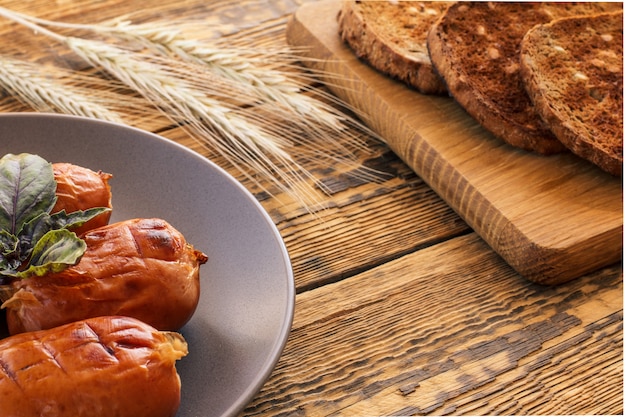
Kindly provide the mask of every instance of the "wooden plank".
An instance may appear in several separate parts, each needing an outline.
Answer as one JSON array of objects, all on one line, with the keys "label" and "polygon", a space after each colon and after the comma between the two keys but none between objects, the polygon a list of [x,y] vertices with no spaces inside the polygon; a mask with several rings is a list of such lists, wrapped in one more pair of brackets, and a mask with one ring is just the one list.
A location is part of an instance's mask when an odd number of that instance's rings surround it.
[{"label": "wooden plank", "polygon": [[331,90],[365,114],[364,119],[385,138],[389,146],[462,216],[507,262],[528,279],[536,282],[553,284],[567,281],[621,259],[623,215],[621,180],[610,176],[585,161],[570,154],[545,157],[514,149],[498,140],[485,131],[450,98],[422,95],[378,73],[356,59],[339,38],[336,17],[341,3],[333,0],[303,5],[296,13],[287,28],[288,41],[295,46],[306,48],[304,55],[315,58],[316,62],[306,61],[312,68],[325,71],[323,78]]},{"label": "wooden plank", "polygon": [[265,386],[242,415],[283,416],[428,415],[467,414],[471,415],[618,414],[622,413],[622,304],[623,296],[621,263],[558,286],[541,286],[519,276],[475,234],[469,234],[413,253],[345,280],[297,295],[292,333],[279,364]]}]

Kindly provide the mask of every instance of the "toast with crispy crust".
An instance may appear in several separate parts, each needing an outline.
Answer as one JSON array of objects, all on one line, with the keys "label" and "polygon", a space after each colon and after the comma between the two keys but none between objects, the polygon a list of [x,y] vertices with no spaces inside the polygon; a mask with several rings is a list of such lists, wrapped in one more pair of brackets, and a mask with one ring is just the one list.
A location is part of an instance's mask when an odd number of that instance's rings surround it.
[{"label": "toast with crispy crust", "polygon": [[502,140],[516,147],[546,155],[566,151],[565,146],[554,136],[549,127],[538,115],[525,89],[520,72],[519,55],[521,42],[527,31],[537,24],[547,23],[556,18],[584,14],[592,14],[621,7],[621,3],[557,3],[459,2],[450,6],[428,33],[427,43],[431,59],[435,69],[444,80],[450,93],[464,109],[484,127]]},{"label": "toast with crispy crust", "polygon": [[521,42],[521,75],[529,95],[538,113],[561,142],[575,154],[595,164],[612,175],[621,176],[623,169],[623,11],[588,16],[558,19],[546,24],[536,26],[527,33]]},{"label": "toast with crispy crust", "polygon": [[446,9],[449,2],[383,1],[367,1],[352,0],[344,2],[338,16],[339,33],[344,42],[352,49],[355,55],[379,71],[401,81],[425,94],[447,94],[447,90],[440,78],[433,70],[426,44],[426,36],[430,27]]}]

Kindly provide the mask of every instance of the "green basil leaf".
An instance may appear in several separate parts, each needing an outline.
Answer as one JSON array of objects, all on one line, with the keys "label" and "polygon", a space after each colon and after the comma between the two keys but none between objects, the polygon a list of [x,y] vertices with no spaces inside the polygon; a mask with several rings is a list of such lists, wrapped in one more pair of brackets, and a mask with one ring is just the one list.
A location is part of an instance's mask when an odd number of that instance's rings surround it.
[{"label": "green basil leaf", "polygon": [[56,201],[56,185],[52,165],[39,156],[30,154],[22,154],[16,155],[8,154],[0,159],[0,228],[14,235],[18,235],[24,225],[44,212],[50,212]]},{"label": "green basil leaf", "polygon": [[32,276],[42,276],[51,273],[59,272],[79,262],[86,249],[86,243],[74,233],[64,229],[48,231],[35,245],[33,249],[29,265],[26,270],[18,272],[16,276],[20,278],[26,278]]},{"label": "green basil leaf", "polygon": [[51,215],[52,227],[55,229],[79,227],[100,214],[111,210],[110,208],[102,207],[97,207],[84,210],[78,210],[70,213],[66,213],[65,210],[60,211]]},{"label": "green basil leaf", "polygon": [[0,230],[0,252],[3,256],[7,256],[11,254],[16,252],[18,248],[19,241],[16,236],[9,233],[4,230]]},{"label": "green basil leaf", "polygon": [[21,264],[22,260],[19,253],[19,242],[16,236],[2,230],[0,233],[0,275],[6,274],[7,275],[14,275]]},{"label": "green basil leaf", "polygon": [[51,216],[47,213],[42,213],[24,225],[19,236],[19,252],[22,260],[25,260],[30,257],[34,247],[36,244],[48,231],[53,230]]}]

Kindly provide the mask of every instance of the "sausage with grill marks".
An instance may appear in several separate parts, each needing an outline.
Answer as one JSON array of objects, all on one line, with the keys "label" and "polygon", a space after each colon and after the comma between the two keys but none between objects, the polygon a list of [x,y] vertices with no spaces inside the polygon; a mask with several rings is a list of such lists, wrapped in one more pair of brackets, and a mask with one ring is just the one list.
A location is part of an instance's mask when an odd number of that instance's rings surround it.
[{"label": "sausage with grill marks", "polygon": [[9,284],[11,294],[2,305],[7,311],[7,321],[10,334],[46,329],[86,318],[110,315],[119,315],[135,317],[160,330],[177,330],[187,322],[196,309],[200,292],[199,268],[208,258],[187,242],[182,234],[163,219],[131,219],[91,230],[83,235],[87,248],[79,263],[60,272],[16,280]]},{"label": "sausage with grill marks", "polygon": [[187,354],[187,345],[181,334],[170,332],[160,332],[138,320],[126,317],[98,317],[46,330],[21,334],[0,340],[0,417],[174,417],[179,407],[181,383],[175,367],[175,362]]}]

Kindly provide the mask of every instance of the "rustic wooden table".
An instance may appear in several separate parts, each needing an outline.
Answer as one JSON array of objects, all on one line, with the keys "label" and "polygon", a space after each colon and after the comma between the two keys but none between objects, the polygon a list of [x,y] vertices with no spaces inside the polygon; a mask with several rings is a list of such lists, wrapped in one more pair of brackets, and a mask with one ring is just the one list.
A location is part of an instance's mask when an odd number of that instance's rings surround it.
[{"label": "rustic wooden table", "polygon": [[[285,196],[270,199],[265,193],[255,193],[281,233],[292,259],[297,294],[293,327],[282,356],[270,377],[241,415],[274,416],[472,414],[623,414],[623,276],[621,263],[610,265],[558,286],[542,286],[525,279],[509,266],[462,218],[384,144],[365,136],[369,149],[360,156],[363,164],[386,173],[377,181],[356,180],[314,160],[302,161],[331,190],[322,202],[326,208],[312,215]],[[166,0],[151,2],[112,0],[91,1],[3,0],[1,6],[48,19],[91,23],[129,13],[144,21],[190,17],[204,22],[200,35],[208,39],[220,36],[255,36],[260,44],[284,45],[287,20],[306,0],[254,0],[230,1]],[[11,41],[11,49],[28,59],[44,61],[63,55],[52,41],[34,49],[27,34],[2,20],[2,51]],[[132,125],[159,133],[214,159],[212,155],[155,115],[154,119],[134,120]],[[8,94],[0,95],[0,112],[31,111]],[[239,179],[254,192],[258,191],[243,178]],[[328,138],[339,144],[345,137]]]}]

